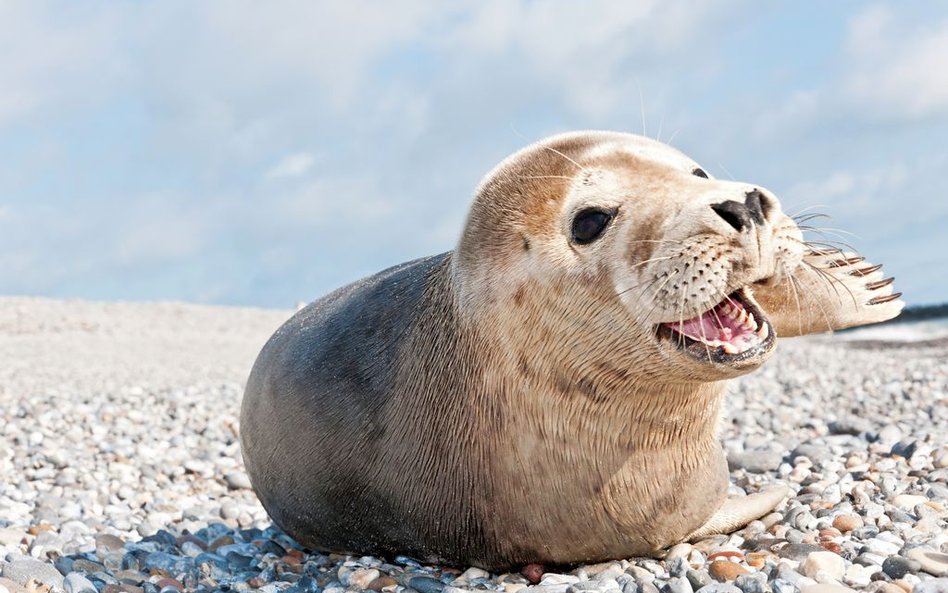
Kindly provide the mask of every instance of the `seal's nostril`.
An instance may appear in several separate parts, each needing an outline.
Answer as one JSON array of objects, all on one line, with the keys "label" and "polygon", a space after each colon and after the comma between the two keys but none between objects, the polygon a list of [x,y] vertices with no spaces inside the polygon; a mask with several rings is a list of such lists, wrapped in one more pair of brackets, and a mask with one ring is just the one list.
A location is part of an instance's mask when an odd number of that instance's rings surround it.
[{"label": "seal's nostril", "polygon": [[760,214],[760,220],[755,215],[755,221],[761,224],[770,218],[772,212],[778,208],[777,204],[774,198],[755,188],[755,189],[746,193],[745,202],[753,216],[755,212]]},{"label": "seal's nostril", "polygon": [[755,189],[746,193],[745,200],[745,204],[752,219],[758,224],[763,224],[772,206],[768,197],[758,190]]},{"label": "seal's nostril", "polygon": [[716,204],[712,204],[711,207],[720,217],[736,230],[740,232],[752,225],[752,219],[747,207],[733,200],[729,200],[724,202]]}]

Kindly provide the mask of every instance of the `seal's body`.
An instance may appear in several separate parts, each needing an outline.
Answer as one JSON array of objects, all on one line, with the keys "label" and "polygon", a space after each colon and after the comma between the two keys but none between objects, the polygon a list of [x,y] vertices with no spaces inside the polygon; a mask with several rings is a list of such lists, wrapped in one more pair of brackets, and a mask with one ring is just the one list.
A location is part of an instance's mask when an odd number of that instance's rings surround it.
[{"label": "seal's body", "polygon": [[499,569],[530,563],[561,564],[649,554],[682,540],[736,528],[769,511],[783,496],[782,489],[727,502],[728,471],[715,431],[726,380],[757,368],[773,352],[777,337],[881,321],[896,315],[902,305],[877,270],[851,254],[808,251],[797,227],[769,192],[747,184],[712,180],[687,157],[657,142],[626,134],[598,132],[557,136],[516,153],[488,175],[479,189],[457,250],[401,265],[334,292],[303,309],[278,330],[261,352],[248,382],[241,415],[242,454],[256,492],[276,523],[308,547],[342,552],[392,554]]}]

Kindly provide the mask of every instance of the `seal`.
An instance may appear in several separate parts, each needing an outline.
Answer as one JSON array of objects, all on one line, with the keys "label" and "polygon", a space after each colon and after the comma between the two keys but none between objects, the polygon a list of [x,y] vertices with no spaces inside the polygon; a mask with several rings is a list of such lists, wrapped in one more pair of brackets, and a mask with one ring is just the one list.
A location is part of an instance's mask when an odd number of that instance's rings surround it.
[{"label": "seal", "polygon": [[339,552],[384,555],[404,554],[428,561],[470,565],[497,570],[529,564],[565,564],[653,554],[677,542],[734,530],[775,508],[787,492],[781,487],[729,501],[727,464],[716,432],[727,381],[763,365],[781,337],[884,321],[897,315],[903,304],[881,271],[853,253],[812,247],[772,193],[757,185],[713,179],[689,157],[657,141],[620,132],[581,132],[552,137],[513,154],[488,174],[478,189],[456,250],[402,264],[330,293],[296,313],[266,344],[251,371],[242,405],[240,431],[244,460],[256,493],[276,524],[309,548]]}]

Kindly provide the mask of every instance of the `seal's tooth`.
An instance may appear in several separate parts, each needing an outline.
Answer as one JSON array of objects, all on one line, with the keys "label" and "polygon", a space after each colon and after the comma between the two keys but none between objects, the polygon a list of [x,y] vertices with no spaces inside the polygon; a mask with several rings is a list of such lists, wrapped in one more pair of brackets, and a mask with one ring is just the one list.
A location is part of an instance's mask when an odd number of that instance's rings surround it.
[{"label": "seal's tooth", "polygon": [[756,333],[756,334],[761,341],[764,341],[769,335],[769,327],[767,323],[762,323]]},{"label": "seal's tooth", "polygon": [[758,324],[755,317],[752,314],[748,319],[748,326],[751,331],[756,331],[758,328]]},{"label": "seal's tooth", "polygon": [[733,344],[729,342],[723,342],[722,346],[724,350],[727,354],[736,354],[741,351]]}]

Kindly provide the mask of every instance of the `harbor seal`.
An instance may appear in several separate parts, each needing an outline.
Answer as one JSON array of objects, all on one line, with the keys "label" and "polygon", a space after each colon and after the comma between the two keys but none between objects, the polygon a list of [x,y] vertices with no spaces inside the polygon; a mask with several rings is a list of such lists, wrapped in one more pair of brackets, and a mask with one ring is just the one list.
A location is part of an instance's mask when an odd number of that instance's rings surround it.
[{"label": "harbor seal", "polygon": [[266,344],[251,371],[242,405],[240,431],[244,461],[256,493],[275,523],[310,549],[414,558],[498,570],[529,564],[568,564],[651,554],[680,541],[733,530],[770,511],[786,494],[782,487],[728,501],[728,469],[716,431],[727,380],[759,368],[782,337],[882,321],[896,316],[903,305],[886,277],[856,254],[812,247],[772,193],[754,184],[713,179],[691,159],[658,141],[623,133],[585,132],[556,136],[525,148],[503,161],[480,184],[456,250],[396,266],[329,294],[296,313]]}]

